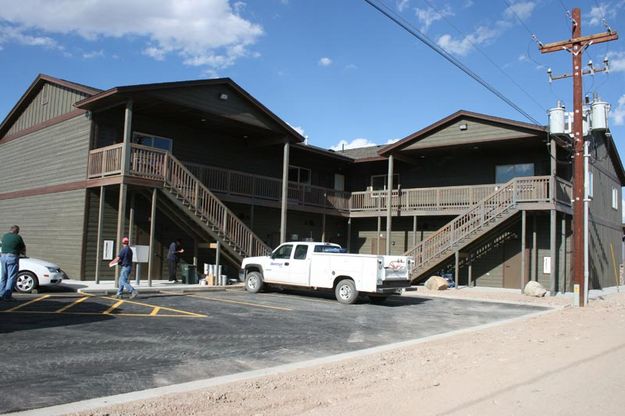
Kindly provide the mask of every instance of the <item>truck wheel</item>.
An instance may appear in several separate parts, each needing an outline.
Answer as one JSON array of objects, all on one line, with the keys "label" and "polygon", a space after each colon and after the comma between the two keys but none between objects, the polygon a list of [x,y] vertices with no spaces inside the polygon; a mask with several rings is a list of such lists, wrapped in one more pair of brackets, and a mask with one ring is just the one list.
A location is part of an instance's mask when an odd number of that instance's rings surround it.
[{"label": "truck wheel", "polygon": [[377,305],[382,304],[387,300],[388,296],[389,295],[369,295],[369,299],[372,304],[376,304]]},{"label": "truck wheel", "polygon": [[247,274],[245,281],[245,285],[246,291],[253,293],[257,293],[261,290],[263,286],[263,282],[262,275],[258,272],[251,272]]},{"label": "truck wheel", "polygon": [[350,279],[342,279],[337,285],[335,289],[335,294],[336,298],[340,303],[345,304],[352,304],[356,302],[358,295],[354,282]]}]

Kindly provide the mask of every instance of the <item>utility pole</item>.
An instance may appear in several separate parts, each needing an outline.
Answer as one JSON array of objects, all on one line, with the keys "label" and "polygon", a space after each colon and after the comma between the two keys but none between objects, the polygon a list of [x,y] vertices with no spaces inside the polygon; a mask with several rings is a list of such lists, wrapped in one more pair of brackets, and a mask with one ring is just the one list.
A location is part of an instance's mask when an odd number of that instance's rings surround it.
[{"label": "utility pole", "polygon": [[582,70],[582,53],[589,46],[618,39],[618,34],[608,28],[607,32],[582,37],[581,30],[581,12],[579,8],[574,8],[571,16],[572,24],[572,35],[571,39],[543,45],[539,44],[540,53],[548,53],[560,51],[568,51],[572,56],[572,74],[555,77],[550,76],[550,80],[573,77],[573,102],[574,106],[573,139],[573,249],[572,257],[573,281],[579,290],[579,306],[585,306],[584,267],[584,236],[583,232],[584,220],[584,209],[583,205],[584,193],[584,168],[583,153],[584,149],[582,87],[582,76],[591,73],[604,71],[608,68],[594,68],[589,64],[590,70]]}]

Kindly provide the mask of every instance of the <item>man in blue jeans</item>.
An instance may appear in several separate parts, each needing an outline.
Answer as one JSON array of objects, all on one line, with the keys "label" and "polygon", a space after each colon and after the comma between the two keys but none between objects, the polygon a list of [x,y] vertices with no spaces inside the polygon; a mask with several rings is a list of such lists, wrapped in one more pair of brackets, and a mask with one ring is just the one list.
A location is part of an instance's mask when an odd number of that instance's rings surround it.
[{"label": "man in blue jeans", "polygon": [[9,232],[2,236],[2,254],[0,260],[1,267],[0,274],[0,298],[5,301],[13,301],[12,294],[19,268],[19,258],[20,254],[25,254],[26,247],[19,233],[19,226],[15,225],[10,227]]},{"label": "man in blue jeans", "polygon": [[125,288],[131,294],[130,299],[137,297],[137,291],[129,284],[129,278],[132,267],[133,253],[129,246],[129,239],[125,236],[122,240],[122,248],[116,258],[109,263],[111,267],[117,264],[121,266],[119,282],[119,286],[116,298],[121,299]]}]

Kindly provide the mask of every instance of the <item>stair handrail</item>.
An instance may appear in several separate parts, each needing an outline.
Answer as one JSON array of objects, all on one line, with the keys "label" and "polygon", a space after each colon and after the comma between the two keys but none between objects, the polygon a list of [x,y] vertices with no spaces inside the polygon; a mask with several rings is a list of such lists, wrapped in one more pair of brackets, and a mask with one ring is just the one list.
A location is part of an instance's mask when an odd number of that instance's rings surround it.
[{"label": "stair handrail", "polygon": [[[550,199],[551,195],[549,183],[554,179],[548,175],[538,177],[526,177],[514,178],[503,185],[497,190],[477,203],[463,214],[458,216],[408,251],[404,255],[413,257],[415,261],[415,271],[447,249],[452,248],[454,244],[518,203],[525,201]],[[534,193],[528,197],[524,196],[527,191],[527,181],[532,188],[537,184],[543,183],[545,196],[540,198]]]}]

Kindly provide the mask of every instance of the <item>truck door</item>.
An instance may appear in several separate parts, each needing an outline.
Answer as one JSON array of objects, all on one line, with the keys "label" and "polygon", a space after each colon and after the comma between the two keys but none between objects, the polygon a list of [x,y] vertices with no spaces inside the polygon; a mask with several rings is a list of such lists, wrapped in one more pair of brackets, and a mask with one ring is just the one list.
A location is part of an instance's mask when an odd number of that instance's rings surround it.
[{"label": "truck door", "polygon": [[308,258],[309,245],[299,244],[295,246],[293,258],[289,266],[289,280],[292,284],[296,285],[309,286],[310,261]]},{"label": "truck door", "polygon": [[269,267],[266,267],[264,271],[264,280],[270,282],[280,282],[289,283],[289,271],[291,260],[291,256],[293,249],[293,244],[284,244],[276,249],[271,256]]}]

